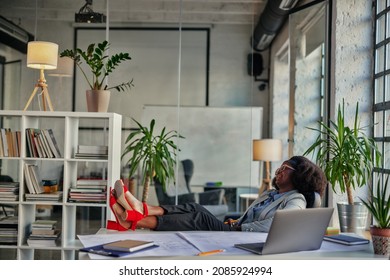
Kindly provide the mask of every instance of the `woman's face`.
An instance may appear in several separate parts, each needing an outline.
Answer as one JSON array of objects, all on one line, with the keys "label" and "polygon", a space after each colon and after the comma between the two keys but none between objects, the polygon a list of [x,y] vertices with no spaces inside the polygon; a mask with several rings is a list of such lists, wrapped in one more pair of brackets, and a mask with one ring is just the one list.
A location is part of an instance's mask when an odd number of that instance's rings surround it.
[{"label": "woman's face", "polygon": [[296,170],[286,161],[276,170],[275,175],[276,185],[280,188],[287,184],[286,183],[290,184],[290,174]]}]

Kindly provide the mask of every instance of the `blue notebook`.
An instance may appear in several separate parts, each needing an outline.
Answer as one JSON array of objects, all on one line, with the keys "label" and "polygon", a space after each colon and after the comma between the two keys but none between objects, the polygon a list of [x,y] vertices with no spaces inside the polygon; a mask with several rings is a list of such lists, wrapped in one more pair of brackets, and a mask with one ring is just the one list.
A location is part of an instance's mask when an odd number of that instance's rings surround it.
[{"label": "blue notebook", "polygon": [[369,242],[369,240],[361,237],[354,236],[342,234],[337,234],[339,235],[334,235],[324,236],[324,240],[341,244],[348,245],[357,245],[368,244]]},{"label": "blue notebook", "polygon": [[[121,257],[133,254],[137,252],[127,252],[114,250],[106,249],[103,246],[107,244],[101,244],[95,246],[87,247],[79,249],[79,251],[96,254],[111,257]],[[159,246],[158,245],[154,245],[147,248],[141,249],[143,250],[141,251],[146,250]]]}]

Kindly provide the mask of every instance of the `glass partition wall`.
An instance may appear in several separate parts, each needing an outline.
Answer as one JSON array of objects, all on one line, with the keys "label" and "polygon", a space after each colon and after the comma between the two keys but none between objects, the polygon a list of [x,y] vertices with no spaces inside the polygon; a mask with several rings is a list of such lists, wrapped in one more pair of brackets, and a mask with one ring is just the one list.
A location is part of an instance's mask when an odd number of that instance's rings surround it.
[{"label": "glass partition wall", "polygon": [[[109,111],[123,115],[122,134],[122,149],[127,135],[138,128],[132,118],[147,126],[152,118],[156,119],[156,132],[164,127],[168,130],[175,130],[184,137],[176,141],[179,148],[177,161],[191,160],[194,165],[189,191],[200,192],[216,189],[224,189],[223,203],[228,207],[222,216],[243,211],[249,198],[243,194],[256,194],[263,177],[263,164],[252,160],[252,139],[277,138],[285,143],[283,161],[291,154],[298,154],[309,140],[305,133],[305,127],[313,123],[323,115],[324,102],[322,96],[327,84],[327,43],[326,34],[328,1],[311,1],[317,3],[291,12],[289,27],[290,37],[276,55],[271,54],[271,48],[260,52],[251,47],[251,36],[267,1],[247,1],[242,4],[187,1],[169,1],[169,9],[163,12],[152,11],[156,18],[138,17],[131,11],[123,17],[113,0],[107,7],[95,2],[94,8],[107,15],[108,24],[74,23],[74,13],[68,14],[70,8],[76,11],[78,7],[68,7],[64,13],[59,4],[59,18],[50,19],[51,14],[44,17],[40,16],[41,10],[22,15],[21,25],[36,36],[40,40],[57,42],[60,50],[78,47],[84,49],[91,43],[97,43],[107,39],[111,43],[110,53],[128,52],[132,59],[108,78],[111,85],[133,77],[135,87],[128,93],[112,92]],[[75,68],[73,79],[46,76],[56,111],[86,112],[85,92],[86,85],[80,72]],[[38,77],[38,72],[26,68],[26,57],[21,53],[20,82],[11,87],[20,89],[20,94],[4,94],[3,110],[18,110],[22,109]],[[77,234],[87,234],[102,227],[103,214],[86,205],[78,215]],[[80,124],[80,135],[93,142],[97,127],[87,122]],[[19,19],[12,14],[24,11],[23,1],[16,0],[7,4],[8,18]],[[264,80],[252,75],[255,65],[253,53],[258,53],[263,58],[260,71]],[[152,204],[160,203],[153,185],[148,202]],[[125,180],[128,175],[128,169],[123,158],[121,174]],[[176,170],[176,181],[181,182],[182,171],[179,163]],[[139,198],[142,191],[140,173],[136,175]],[[272,60],[274,70],[273,81],[267,84]],[[80,165],[80,172],[85,172],[94,167]],[[179,189],[171,188],[171,195],[180,195]],[[36,104],[32,104],[31,110],[40,110]],[[278,164],[273,163],[271,177]],[[310,111],[310,118],[301,113]],[[44,5],[56,5],[53,0]],[[269,100],[271,89],[273,99]],[[287,143],[295,143],[289,147]]]},{"label": "glass partition wall", "polygon": [[[107,15],[108,24],[74,23],[74,13],[69,16],[69,11],[80,7],[69,7],[63,12],[59,4],[58,18],[50,18],[54,15],[42,17],[43,9],[34,12],[34,2],[24,7],[22,1],[17,0],[6,7],[10,14],[3,14],[13,20],[18,19],[17,10],[21,13],[21,26],[34,34],[37,40],[57,42],[60,50],[76,48],[84,49],[91,43],[97,43],[107,39],[111,43],[110,53],[128,52],[132,59],[109,77],[109,85],[133,77],[135,87],[128,93],[112,92],[109,111],[123,115],[122,134],[122,147],[128,134],[138,128],[132,118],[147,126],[154,117],[157,131],[164,127],[175,130],[184,137],[177,142],[179,149],[177,162],[189,159],[195,164],[190,184],[192,192],[202,192],[208,189],[219,188],[225,191],[222,201],[227,207],[226,213],[241,211],[240,194],[257,193],[262,176],[262,162],[252,161],[252,140],[269,137],[267,116],[269,87],[259,87],[260,83],[251,73],[254,62],[248,55],[256,52],[251,45],[251,36],[266,1],[245,2],[240,5],[230,3],[220,6],[214,3],[191,3],[179,0],[170,2],[171,11],[166,11],[169,24],[160,15],[155,20],[132,23],[127,17],[122,23],[114,0],[107,9],[96,2],[93,8]],[[50,76],[48,70],[46,77],[55,111],[67,111],[86,112],[85,92],[86,84],[79,70],[75,67],[72,79]],[[5,94],[2,110],[22,110],[38,78],[39,72],[26,68],[26,54],[20,54],[20,82],[15,82],[13,88],[19,88],[19,93]],[[99,229],[104,213],[86,205],[78,213],[77,234],[87,234]],[[80,137],[85,137],[85,143],[95,141],[94,136],[99,127],[84,121],[80,126]],[[268,65],[268,51],[260,52],[264,58],[261,71],[267,76]],[[79,165],[80,174],[93,173],[93,165]],[[159,203],[156,195],[152,190],[148,202],[152,204]],[[28,110],[40,110],[35,99]],[[127,166],[122,163],[122,176],[126,179]],[[53,1],[46,8],[55,9]],[[58,138],[63,139],[62,131],[58,131]],[[54,210],[57,220],[62,216]],[[24,9],[30,9],[30,13],[23,14]],[[177,182],[181,171],[177,168]],[[136,184],[142,188],[140,180]],[[176,188],[172,193],[177,194]]]}]

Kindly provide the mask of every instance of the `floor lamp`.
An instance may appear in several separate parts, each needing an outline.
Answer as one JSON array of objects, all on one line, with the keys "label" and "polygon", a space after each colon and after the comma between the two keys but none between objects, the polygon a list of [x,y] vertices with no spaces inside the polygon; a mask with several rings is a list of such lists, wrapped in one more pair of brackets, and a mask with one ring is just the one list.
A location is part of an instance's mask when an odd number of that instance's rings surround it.
[{"label": "floor lamp", "polygon": [[264,161],[266,165],[266,177],[263,179],[261,187],[259,189],[259,194],[266,190],[271,190],[270,161],[280,161],[282,158],[282,144],[281,140],[275,139],[261,139],[259,140],[253,140],[253,161]]},{"label": "floor lamp", "polygon": [[43,109],[46,111],[46,101],[47,101],[50,111],[53,111],[53,107],[52,104],[47,87],[48,87],[45,78],[44,74],[44,70],[52,70],[57,68],[58,54],[58,45],[54,43],[49,42],[37,41],[33,41],[28,43],[27,54],[27,67],[40,70],[40,77],[24,109],[24,112],[28,108],[39,88],[41,90],[42,94]]}]

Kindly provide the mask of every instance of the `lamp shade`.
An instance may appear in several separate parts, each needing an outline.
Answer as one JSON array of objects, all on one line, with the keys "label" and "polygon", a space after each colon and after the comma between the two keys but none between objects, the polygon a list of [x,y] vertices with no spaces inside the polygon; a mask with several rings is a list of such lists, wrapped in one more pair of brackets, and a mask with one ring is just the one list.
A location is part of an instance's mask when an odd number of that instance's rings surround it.
[{"label": "lamp shade", "polygon": [[282,158],[282,141],[278,139],[262,139],[258,140],[253,140],[253,160],[258,161],[280,161]]},{"label": "lamp shade", "polygon": [[57,69],[58,53],[58,44],[50,42],[38,41],[32,41],[28,43],[27,52],[27,67],[37,69]]}]

